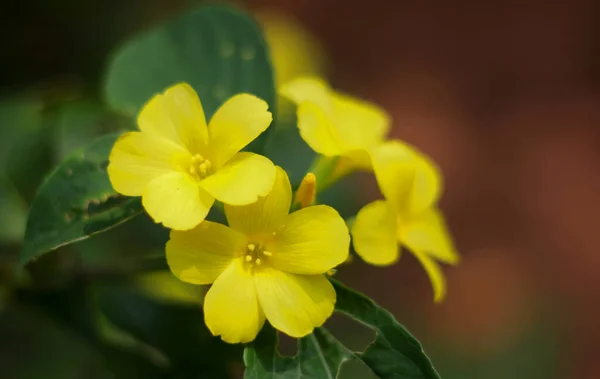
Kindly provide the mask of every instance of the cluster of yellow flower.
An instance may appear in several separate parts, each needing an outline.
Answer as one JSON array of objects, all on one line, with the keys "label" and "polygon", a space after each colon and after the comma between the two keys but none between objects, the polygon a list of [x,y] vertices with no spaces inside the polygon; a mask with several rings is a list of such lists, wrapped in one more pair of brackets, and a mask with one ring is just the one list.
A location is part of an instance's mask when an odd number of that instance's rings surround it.
[{"label": "cluster of yellow flower", "polygon": [[[172,272],[183,281],[195,284],[213,284],[206,295],[204,306],[206,324],[212,333],[231,343],[248,342],[255,338],[266,319],[277,329],[293,337],[303,337],[324,323],[334,310],[336,293],[324,274],[349,258],[350,234],[345,222],[334,208],[324,205],[312,205],[315,193],[315,176],[309,174],[293,200],[291,186],[286,172],[262,155],[240,151],[268,128],[272,120],[267,103],[253,95],[238,94],[226,101],[207,124],[200,100],[189,84],[178,84],[151,98],[138,115],[139,131],[126,133],[117,140],[110,155],[109,176],[115,191],[128,196],[141,196],[144,208],[153,219],[172,230],[166,248],[167,261]],[[385,199],[366,205],[357,215],[351,231],[355,251],[367,262],[377,265],[389,265],[399,258],[399,244],[405,244],[425,267],[432,281],[436,300],[441,300],[445,291],[444,279],[436,260],[454,264],[458,259],[436,205],[441,190],[440,175],[430,161],[420,153],[402,142],[384,140],[390,125],[389,116],[375,106],[332,91],[319,79],[301,77],[282,87],[281,94],[296,103],[300,134],[308,145],[332,163],[327,177],[316,177],[316,181],[331,181],[355,169],[373,170]],[[223,203],[228,226],[204,220],[216,199]],[[293,202],[300,202],[300,209],[289,214]]]}]

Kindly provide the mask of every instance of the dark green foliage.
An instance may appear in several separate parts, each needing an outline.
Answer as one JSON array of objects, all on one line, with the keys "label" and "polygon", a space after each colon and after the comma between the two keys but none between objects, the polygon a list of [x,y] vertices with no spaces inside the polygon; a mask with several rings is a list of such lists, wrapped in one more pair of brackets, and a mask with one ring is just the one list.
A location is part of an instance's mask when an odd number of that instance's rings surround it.
[{"label": "dark green foliage", "polygon": [[105,135],[88,146],[70,155],[46,180],[40,188],[30,210],[23,247],[19,259],[19,268],[23,266],[33,259],[64,245],[85,239],[91,235],[108,229],[117,225],[140,213],[142,209],[139,199],[121,196],[114,191],[107,176],[108,155],[118,135]]}]

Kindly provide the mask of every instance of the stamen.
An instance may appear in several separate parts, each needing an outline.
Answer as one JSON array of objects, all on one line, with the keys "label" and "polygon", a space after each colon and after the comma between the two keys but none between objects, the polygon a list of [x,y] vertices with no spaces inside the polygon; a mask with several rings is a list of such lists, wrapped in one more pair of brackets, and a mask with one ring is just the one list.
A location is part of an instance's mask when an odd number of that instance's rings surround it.
[{"label": "stamen", "polygon": [[207,167],[206,162],[204,162],[199,165],[199,169],[202,175],[206,175],[207,171]]},{"label": "stamen", "polygon": [[196,171],[194,166],[190,166],[189,169],[189,171],[192,175],[195,174]]},{"label": "stamen", "polygon": [[265,248],[260,241],[256,242],[246,244],[246,249],[244,253],[245,265],[247,269],[251,270],[255,270],[259,269],[259,266],[267,266],[269,259],[267,259],[273,255],[271,251],[264,250]]}]

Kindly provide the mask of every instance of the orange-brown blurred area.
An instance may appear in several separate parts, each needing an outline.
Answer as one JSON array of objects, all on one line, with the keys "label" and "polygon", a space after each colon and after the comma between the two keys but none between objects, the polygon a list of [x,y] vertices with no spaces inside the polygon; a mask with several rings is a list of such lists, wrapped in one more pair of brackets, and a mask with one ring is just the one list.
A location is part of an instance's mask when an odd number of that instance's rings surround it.
[{"label": "orange-brown blurred area", "polygon": [[[411,255],[405,253],[398,264],[384,269],[366,266],[357,260],[338,271],[337,276],[392,311],[422,342],[444,379],[600,379],[600,327],[596,326],[600,316],[600,234],[595,230],[600,208],[600,76],[600,3],[592,0],[552,1],[455,1],[439,3],[417,1],[249,0],[244,4],[261,18],[268,13],[284,14],[303,28],[301,39],[321,46],[309,73],[322,72],[336,88],[382,105],[394,118],[392,136],[407,141],[433,157],[444,173],[445,187],[441,205],[463,260],[455,267],[447,267],[448,295],[443,304],[434,304],[426,274]],[[65,79],[88,92],[95,92],[111,48],[140,28],[169,17],[188,4],[182,1],[166,3],[154,0],[80,4],[67,1],[24,7],[4,14],[1,84],[3,94]],[[363,193],[366,199],[380,196],[370,175],[357,175],[353,180],[355,193]]]},{"label": "orange-brown blurred area", "polygon": [[385,269],[359,267],[340,275],[389,308],[422,338],[445,378],[600,378],[599,349],[596,342],[600,337],[598,291],[600,284],[598,235],[595,231],[600,205],[596,197],[600,189],[600,96],[599,90],[600,6],[596,1],[548,1],[498,2],[456,1],[441,3],[406,1],[287,1],[260,1],[260,8],[276,7],[297,17],[321,42],[330,59],[329,76],[336,87],[379,103],[394,117],[393,136],[408,141],[432,156],[445,172],[445,192],[441,204],[463,258],[459,266],[447,269],[449,293],[443,305],[431,304],[429,284],[417,261],[407,253],[396,266]]}]

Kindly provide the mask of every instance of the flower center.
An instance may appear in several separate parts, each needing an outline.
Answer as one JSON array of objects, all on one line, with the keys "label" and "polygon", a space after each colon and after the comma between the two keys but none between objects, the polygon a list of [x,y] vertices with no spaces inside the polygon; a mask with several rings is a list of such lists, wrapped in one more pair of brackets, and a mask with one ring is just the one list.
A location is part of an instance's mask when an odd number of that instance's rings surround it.
[{"label": "flower center", "polygon": [[255,270],[268,263],[268,258],[272,256],[272,252],[266,250],[262,244],[258,243],[249,243],[246,248],[244,255],[244,259],[246,268],[250,270]]},{"label": "flower center", "polygon": [[188,167],[188,173],[197,179],[203,179],[212,174],[213,172],[213,168],[211,162],[207,159],[205,159],[201,154],[197,154],[192,157],[191,162]]}]

